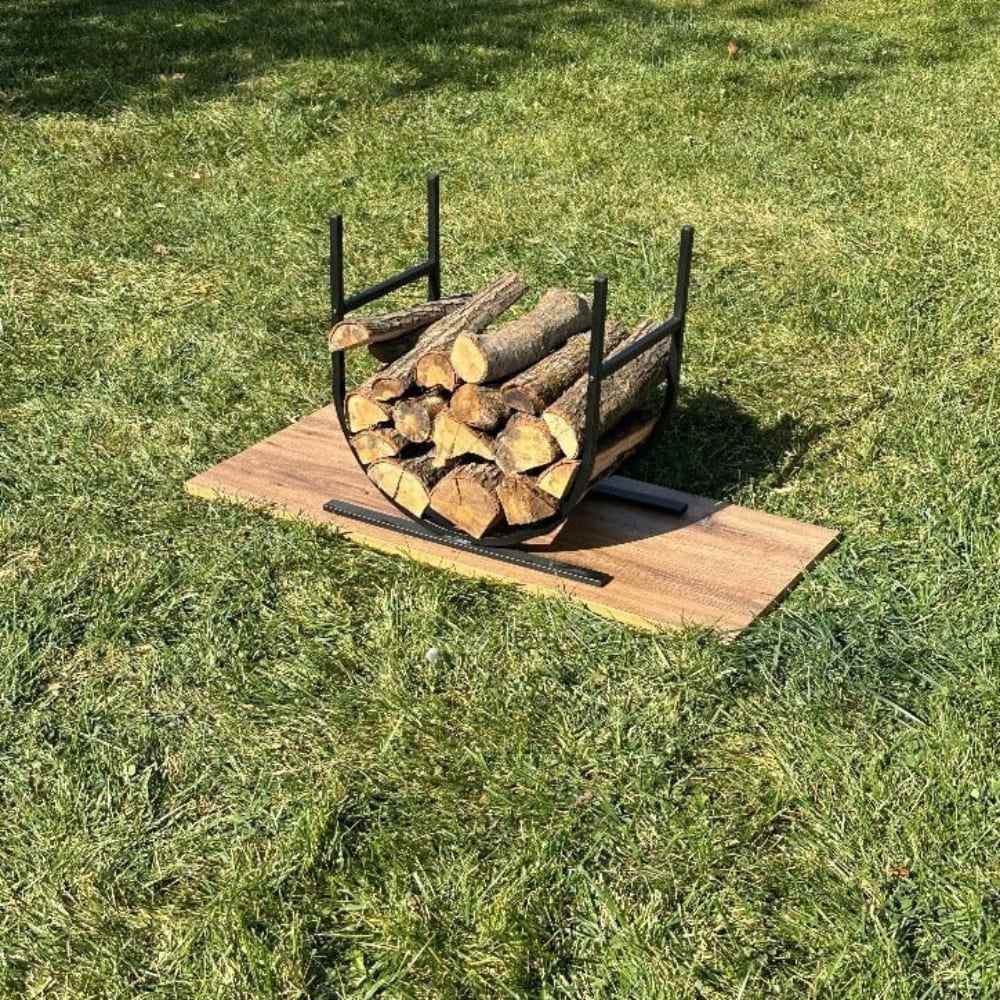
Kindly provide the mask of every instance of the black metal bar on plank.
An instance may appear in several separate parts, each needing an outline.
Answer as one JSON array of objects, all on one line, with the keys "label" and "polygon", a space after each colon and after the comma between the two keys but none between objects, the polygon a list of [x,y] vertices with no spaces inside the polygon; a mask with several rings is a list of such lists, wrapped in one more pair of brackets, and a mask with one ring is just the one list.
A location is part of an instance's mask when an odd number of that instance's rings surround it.
[{"label": "black metal bar on plank", "polygon": [[600,587],[606,586],[613,578],[608,574],[585,568],[567,565],[542,556],[511,548],[497,548],[485,545],[465,536],[452,533],[445,534],[426,528],[418,521],[386,514],[336,499],[332,499],[323,505],[326,511],[409,536],[465,552],[591,586]]},{"label": "black metal bar on plank", "polygon": [[611,476],[596,483],[590,491],[591,495],[600,495],[664,511],[677,516],[685,514],[688,508],[688,503],[663,496],[654,496],[642,488],[647,484],[636,484],[625,477]]}]

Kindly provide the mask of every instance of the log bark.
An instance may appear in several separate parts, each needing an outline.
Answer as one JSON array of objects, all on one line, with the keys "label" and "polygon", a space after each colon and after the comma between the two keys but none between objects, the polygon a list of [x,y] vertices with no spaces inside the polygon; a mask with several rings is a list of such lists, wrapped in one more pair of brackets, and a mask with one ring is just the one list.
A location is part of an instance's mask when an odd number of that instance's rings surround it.
[{"label": "log bark", "polygon": [[433,487],[443,478],[454,463],[439,466],[434,464],[432,452],[415,458],[405,459],[390,458],[377,461],[368,468],[368,476],[383,492],[416,517],[421,517],[429,504]]},{"label": "log bark", "polygon": [[[658,415],[652,409],[645,409],[642,413],[634,414],[627,418],[599,443],[590,480],[591,484],[612,471],[628,459],[652,434],[658,421]],[[557,499],[562,499],[569,493],[580,464],[577,459],[564,459],[555,462],[537,476],[537,485],[539,489]]]},{"label": "log bark", "polygon": [[391,418],[391,411],[390,407],[374,399],[371,394],[363,389],[359,389],[349,393],[346,399],[346,409],[348,428],[351,433],[355,433],[390,422]]},{"label": "log bark", "polygon": [[394,340],[367,344],[367,352],[382,365],[388,365],[414,348],[423,330],[404,335]]},{"label": "log bark", "polygon": [[503,515],[497,492],[504,476],[497,467],[491,464],[461,465],[454,469],[434,487],[431,493],[430,505],[433,510],[474,538],[480,538],[501,521]]},{"label": "log bark", "polygon": [[[589,356],[590,332],[572,336],[561,349],[550,354],[504,384],[501,391],[505,402],[515,411],[538,415],[572,385],[575,380],[587,371]],[[627,326],[615,321],[609,321],[606,326],[605,337],[605,356],[615,349],[628,334]]]},{"label": "log bark", "polygon": [[371,377],[361,388],[370,392],[375,399],[382,401],[395,400],[409,390],[414,383],[417,361],[425,354],[432,351],[449,351],[459,332],[479,332],[500,315],[527,290],[522,278],[513,272],[500,276],[472,297],[463,305],[428,327],[411,350]]},{"label": "log bark", "polygon": [[496,491],[506,520],[511,525],[521,525],[535,523],[552,516],[558,512],[558,500],[540,489],[532,477],[521,475],[505,476]]},{"label": "log bark", "polygon": [[510,411],[498,389],[467,383],[457,388],[450,400],[450,409],[457,419],[469,426],[482,431],[494,431],[509,415]]},{"label": "log bark", "polygon": [[432,437],[434,444],[435,461],[442,462],[465,455],[472,455],[492,462],[496,460],[494,444],[491,438],[457,420],[447,409],[443,409],[435,416]]},{"label": "log bark", "polygon": [[362,463],[368,465],[381,459],[390,458],[399,455],[408,442],[395,428],[389,428],[379,427],[363,431],[353,436],[350,442],[355,452]]},{"label": "log bark", "polygon": [[561,449],[542,418],[515,413],[497,438],[494,447],[497,463],[505,474],[512,475],[545,466],[559,458]]},{"label": "log bark", "polygon": [[[630,362],[603,382],[597,434],[602,436],[645,399],[647,393],[666,378],[673,338],[668,337]],[[585,416],[587,388],[587,375],[577,379],[568,390],[544,411],[543,418],[567,458],[577,458],[580,453]],[[657,325],[651,321],[643,321],[622,344],[622,348],[638,340]]]},{"label": "log bark", "polygon": [[448,351],[441,350],[428,352],[422,355],[417,362],[414,379],[417,385],[426,388],[442,388],[449,392],[453,391],[461,382],[450,361]]},{"label": "log bark", "polygon": [[376,316],[347,318],[334,325],[329,332],[328,342],[330,351],[341,350],[360,345],[391,341],[406,334],[425,328],[457,309],[468,301],[469,295],[459,295],[412,306],[397,311]]},{"label": "log bark", "polygon": [[392,418],[397,431],[410,442],[423,443],[431,439],[434,419],[440,411],[448,405],[445,397],[438,393],[431,393],[399,401],[392,407]]},{"label": "log bark", "polygon": [[456,338],[450,354],[451,364],[460,379],[466,382],[479,383],[498,380],[527,367],[561,346],[572,335],[587,329],[590,324],[590,303],[581,296],[563,289],[549,289],[532,311],[492,331],[478,336],[472,331],[464,331]]}]

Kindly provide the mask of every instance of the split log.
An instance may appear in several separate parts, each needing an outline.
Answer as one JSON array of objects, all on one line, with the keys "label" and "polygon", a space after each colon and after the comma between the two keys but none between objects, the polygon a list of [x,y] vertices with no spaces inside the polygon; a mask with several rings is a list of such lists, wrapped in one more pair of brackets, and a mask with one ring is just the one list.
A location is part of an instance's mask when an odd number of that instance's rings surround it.
[{"label": "split log", "polygon": [[405,394],[414,384],[417,363],[424,354],[434,351],[448,351],[459,334],[465,332],[478,332],[499,316],[527,290],[522,278],[513,272],[500,276],[458,308],[429,326],[412,349],[369,379],[361,388],[369,391],[374,398],[381,401],[394,400]]},{"label": "split log", "polygon": [[542,418],[520,413],[512,416],[496,440],[494,448],[497,463],[506,475],[524,472],[550,464],[560,456],[559,445]]},{"label": "split log", "polygon": [[450,401],[450,409],[456,418],[471,427],[485,431],[495,430],[509,415],[509,409],[498,389],[468,383],[460,386],[454,393]]},{"label": "split log", "polygon": [[532,478],[525,475],[505,476],[496,491],[507,522],[511,525],[521,525],[534,523],[552,516],[558,512],[558,501],[552,496],[541,490]]},{"label": "split log", "polygon": [[457,420],[448,409],[443,409],[434,417],[433,437],[435,461],[442,462],[465,455],[471,455],[494,462],[496,458],[493,441],[486,435]]},{"label": "split log", "polygon": [[[616,427],[606,438],[599,442],[590,481],[592,483],[619,466],[640,446],[650,437],[658,422],[658,415],[649,408],[640,413],[634,414]],[[537,476],[537,488],[560,500],[568,494],[580,464],[578,460],[564,458],[551,465]]]},{"label": "split log", "polygon": [[389,423],[391,419],[391,411],[390,407],[372,397],[370,393],[360,388],[348,394],[346,400],[346,409],[348,428],[350,432],[355,433],[383,424]]},{"label": "split log", "polygon": [[434,463],[432,452],[415,458],[405,459],[383,459],[372,464],[367,471],[369,477],[383,492],[416,517],[422,516],[430,502],[432,489],[447,473],[454,462],[439,466]]},{"label": "split log", "polygon": [[[672,347],[672,338],[668,337],[631,361],[603,382],[597,434],[602,436],[645,399],[648,392],[666,378]],[[577,458],[581,449],[586,407],[587,378],[584,374],[568,390],[544,411],[543,418],[567,458]],[[625,347],[637,341],[656,326],[653,321],[643,321],[620,346]]]},{"label": "split log", "polygon": [[388,365],[413,349],[423,331],[421,330],[410,334],[406,334],[394,340],[367,344],[367,352],[382,365]]},{"label": "split log", "polygon": [[464,331],[456,338],[450,354],[451,365],[459,377],[466,382],[479,383],[498,380],[527,367],[561,346],[572,335],[587,329],[591,318],[590,303],[581,296],[563,289],[549,289],[532,311],[490,332],[477,336],[474,332]]},{"label": "split log", "polygon": [[416,365],[414,379],[417,385],[426,388],[442,388],[449,392],[454,391],[459,384],[460,380],[449,358],[449,352],[445,350],[427,352],[420,357]]},{"label": "split log", "polygon": [[442,394],[431,393],[398,401],[392,408],[392,418],[397,431],[410,442],[421,443],[431,440],[434,420],[438,413],[447,406],[447,400]]},{"label": "split log", "polygon": [[391,341],[406,334],[425,328],[457,309],[468,301],[469,295],[460,295],[415,305],[390,313],[369,317],[350,317],[334,325],[328,333],[329,350],[341,350],[360,345]]},{"label": "split log", "polygon": [[379,427],[363,431],[351,437],[350,442],[353,449],[362,463],[368,465],[381,459],[396,457],[409,442],[396,429]]},{"label": "split log", "polygon": [[[501,391],[505,401],[513,410],[538,415],[568,389],[578,377],[587,372],[589,357],[590,332],[571,337],[561,349],[550,354],[504,384]],[[609,321],[606,326],[604,351],[606,355],[616,348],[628,334],[627,326],[615,321]]]},{"label": "split log", "polygon": [[480,538],[502,520],[502,509],[497,496],[497,490],[504,476],[497,467],[491,464],[461,465],[454,469],[433,488],[429,504],[433,510],[473,537]]}]

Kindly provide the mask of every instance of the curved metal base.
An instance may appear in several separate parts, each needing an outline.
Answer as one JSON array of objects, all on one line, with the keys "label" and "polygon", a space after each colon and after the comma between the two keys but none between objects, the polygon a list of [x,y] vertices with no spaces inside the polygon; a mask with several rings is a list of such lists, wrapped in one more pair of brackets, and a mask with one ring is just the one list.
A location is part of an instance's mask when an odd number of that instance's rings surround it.
[{"label": "curved metal base", "polygon": [[343,501],[331,500],[324,504],[324,510],[406,535],[526,568],[596,587],[603,587],[613,579],[607,574],[592,570],[570,566],[538,555],[511,548],[500,548],[483,544],[465,535],[445,534],[429,530],[423,523],[410,517],[398,518]]}]

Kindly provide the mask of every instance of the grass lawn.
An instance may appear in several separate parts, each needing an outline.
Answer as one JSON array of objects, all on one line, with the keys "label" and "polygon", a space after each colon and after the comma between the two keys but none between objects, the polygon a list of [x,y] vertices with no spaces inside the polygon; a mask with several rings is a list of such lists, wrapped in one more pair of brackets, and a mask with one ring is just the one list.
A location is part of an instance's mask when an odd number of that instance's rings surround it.
[{"label": "grass lawn", "polygon": [[[291,2],[0,0],[0,994],[41,998],[658,997],[978,998],[1000,996],[1000,223],[1000,10],[994,0],[295,0]],[[423,174],[442,171],[445,290],[473,287],[503,268],[585,290],[596,270],[610,274],[612,311],[630,321],[670,306],[677,228],[698,227],[684,395],[673,433],[632,468],[646,478],[842,529],[844,543],[780,608],[733,645],[703,633],[639,634],[581,609],[369,552],[319,530],[185,497],[184,479],[327,402],[325,217],[335,207],[347,215],[350,288],[411,263],[421,249]]]}]

